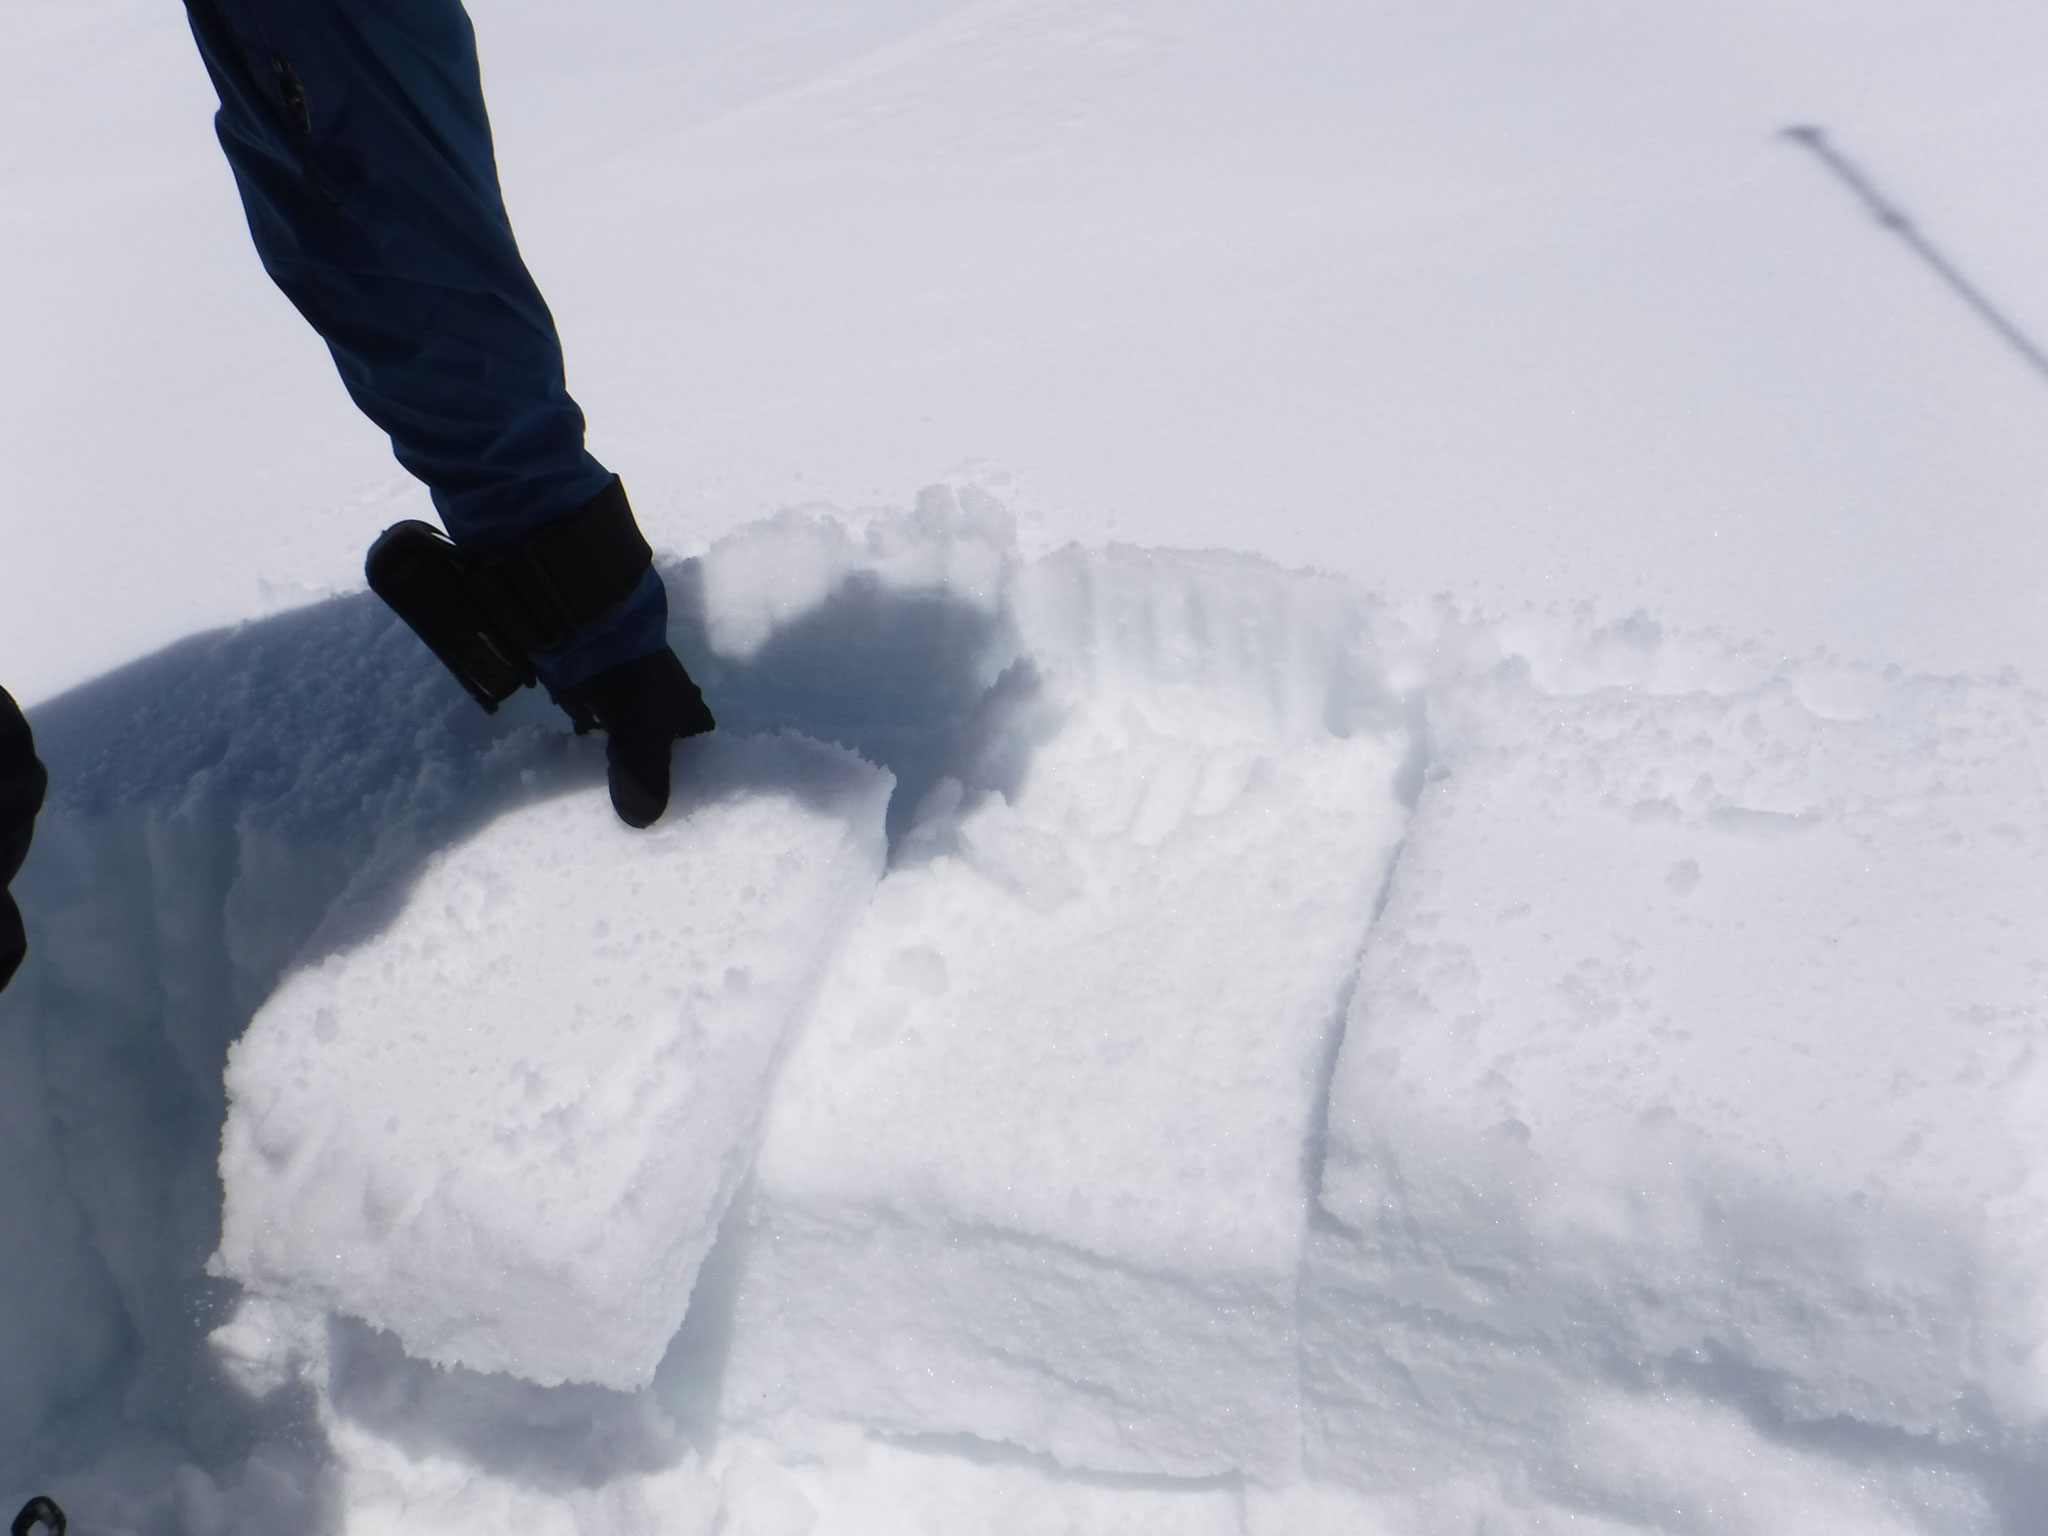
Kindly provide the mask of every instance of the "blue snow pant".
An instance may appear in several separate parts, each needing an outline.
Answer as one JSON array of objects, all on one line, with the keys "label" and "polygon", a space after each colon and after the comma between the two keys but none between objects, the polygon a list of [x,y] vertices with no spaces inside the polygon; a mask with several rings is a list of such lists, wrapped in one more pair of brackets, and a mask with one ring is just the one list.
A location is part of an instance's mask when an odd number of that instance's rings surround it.
[{"label": "blue snow pant", "polygon": [[[186,0],[189,20],[221,102],[215,126],[236,178],[258,254],[271,278],[326,341],[354,402],[390,437],[399,462],[427,485],[447,532],[460,545],[494,553],[587,503],[610,483],[610,473],[585,450],[583,413],[568,394],[555,322],[519,255],[500,190],[471,24],[459,0]],[[652,569],[630,599],[558,650],[533,658],[545,683],[557,690],[666,645],[666,594]]]}]

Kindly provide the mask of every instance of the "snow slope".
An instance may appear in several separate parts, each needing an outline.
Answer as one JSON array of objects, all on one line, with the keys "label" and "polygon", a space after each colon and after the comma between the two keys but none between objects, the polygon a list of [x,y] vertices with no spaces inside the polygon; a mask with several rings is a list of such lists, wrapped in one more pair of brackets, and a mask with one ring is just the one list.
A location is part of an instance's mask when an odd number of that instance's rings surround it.
[{"label": "snow slope", "polygon": [[[1932,669],[1988,671],[2048,654],[2038,593],[2048,575],[2041,381],[1780,130],[1820,122],[2022,328],[2048,336],[2048,189],[2038,155],[2048,17],[2020,0],[1730,0],[1673,14],[1578,0],[1401,5],[1382,0],[781,0],[677,6],[645,0],[478,0],[475,11],[509,199],[526,250],[565,332],[572,384],[660,546],[687,555],[789,503],[902,504],[935,479],[980,482],[1014,506],[1032,554],[1072,541],[1247,549],[1409,597],[1450,590],[1493,607],[1592,600],[1614,621],[1642,605],[1668,623]],[[12,507],[50,533],[0,569],[0,656],[17,695],[41,699],[188,633],[356,586],[368,537],[425,504],[345,401],[323,349],[259,275],[208,121],[208,87],[176,10],[149,0],[81,0],[0,17],[0,449]]]},{"label": "snow slope", "polygon": [[722,723],[680,755],[672,820],[635,838],[605,812],[600,751],[530,695],[484,718],[359,585],[368,537],[423,506],[250,256],[179,14],[127,0],[0,15],[0,439],[11,511],[0,577],[0,679],[29,702],[54,788],[20,892],[35,948],[0,1007],[0,1496],[54,1491],[81,1532],[1032,1533],[1987,1533],[2048,1531],[2048,1253],[2041,1048],[2048,981],[2041,378],[1780,129],[1819,121],[2021,330],[2048,333],[2038,155],[2048,20],[2024,5],[1732,1],[1683,17],[1599,5],[777,0],[757,7],[476,3],[508,194],[593,425],[664,555],[681,649]]}]

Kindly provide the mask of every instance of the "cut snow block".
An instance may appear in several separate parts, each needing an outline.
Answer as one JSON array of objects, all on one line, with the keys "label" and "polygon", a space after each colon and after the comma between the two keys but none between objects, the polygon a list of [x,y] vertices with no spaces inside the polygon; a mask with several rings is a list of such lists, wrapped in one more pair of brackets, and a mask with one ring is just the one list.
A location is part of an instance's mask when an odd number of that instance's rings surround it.
[{"label": "cut snow block", "polygon": [[1393,788],[1407,743],[1398,709],[1376,690],[1356,599],[1337,582],[1285,573],[1250,558],[1069,552],[1025,572],[1014,595],[1015,622],[1038,687],[993,733],[1030,744],[1021,783],[1006,795],[941,784],[831,970],[778,1088],[760,1162],[723,1401],[728,1416],[822,1415],[897,1433],[961,1433],[1012,1443],[1080,1468],[1202,1476],[1240,1468],[1279,1477],[1300,1460],[1294,1285],[1307,1208],[1304,1165],[1341,1000],[1405,815]]},{"label": "cut snow block", "polygon": [[221,1165],[226,1207],[216,1268],[259,1294],[350,1315],[393,1333],[414,1357],[553,1385],[572,1380],[627,1390],[646,1384],[684,1313],[699,1264],[752,1155],[767,1084],[788,1028],[809,1002],[823,959],[880,874],[889,776],[844,752],[797,739],[708,739],[679,748],[675,801],[665,819],[644,833],[621,827],[600,790],[527,805],[433,858],[387,932],[290,977],[258,1014],[230,1056]]},{"label": "cut snow block", "polygon": [[1437,754],[1363,966],[1334,1083],[1323,1202],[1349,1234],[1318,1239],[1304,1297],[1307,1376],[1322,1464],[1337,1475],[1392,1468],[1440,1442],[1529,1448],[1561,1433],[1558,1380],[1672,1383],[1795,1420],[1855,1420],[1893,1432],[2018,1446],[2048,1413],[2048,868],[2039,766],[2045,701],[2012,684],[1898,677],[1812,663],[1732,692],[1542,691],[1513,663],[1432,701]]}]

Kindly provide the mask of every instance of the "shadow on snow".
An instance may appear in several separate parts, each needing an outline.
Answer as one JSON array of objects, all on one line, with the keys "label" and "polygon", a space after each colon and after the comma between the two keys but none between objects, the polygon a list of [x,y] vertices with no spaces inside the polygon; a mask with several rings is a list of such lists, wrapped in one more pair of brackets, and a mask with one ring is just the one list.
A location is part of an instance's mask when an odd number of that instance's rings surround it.
[{"label": "shadow on snow", "polygon": [[[203,1268],[220,1235],[219,1151],[226,1052],[287,969],[375,936],[396,914],[429,858],[521,804],[603,783],[602,741],[575,739],[542,693],[523,693],[487,718],[384,607],[366,592],[180,642],[30,711],[52,790],[18,893],[31,929],[30,961],[0,1004],[0,1113],[7,1120],[0,1216],[35,1255],[0,1318],[0,1485],[68,1486],[90,1514],[108,1460],[155,1446],[126,1476],[138,1488],[184,1464],[232,1478],[264,1459],[300,1496],[274,1495],[260,1515],[304,1531],[333,1524],[333,1503],[318,1493],[325,1444],[303,1392],[253,1402],[227,1381],[206,1342],[237,1294]],[[1001,677],[1007,642],[997,618],[939,592],[895,591],[857,574],[744,661],[714,657],[706,640],[698,568],[671,567],[672,636],[729,734],[796,732],[849,747],[897,775],[888,828],[894,850],[919,799],[946,773],[980,790],[1009,788],[1024,771],[1022,751],[994,718],[1030,691],[1021,668]],[[549,1389],[417,1365],[371,1329],[336,1325],[333,1396],[341,1412],[485,1459],[503,1474],[559,1486],[588,1482],[681,1453],[651,1428],[644,1401],[592,1388]],[[712,1295],[679,1337],[656,1393],[689,1432],[708,1435],[724,1341]],[[135,1529],[170,1529],[189,1519],[137,1490],[119,1518]],[[700,1300],[730,1280],[733,1244],[722,1241],[700,1284]],[[688,748],[678,753],[677,811],[692,802]],[[806,784],[704,786],[802,795]]]}]

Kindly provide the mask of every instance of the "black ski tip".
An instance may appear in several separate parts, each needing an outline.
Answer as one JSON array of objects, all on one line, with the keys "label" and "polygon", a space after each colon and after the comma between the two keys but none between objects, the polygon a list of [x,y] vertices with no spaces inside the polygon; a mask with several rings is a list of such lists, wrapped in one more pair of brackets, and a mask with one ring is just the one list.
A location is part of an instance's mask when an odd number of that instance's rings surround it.
[{"label": "black ski tip", "polygon": [[28,1536],[40,1526],[46,1528],[51,1536],[65,1536],[68,1522],[64,1512],[51,1498],[39,1495],[29,1500],[12,1521],[11,1536]]}]

